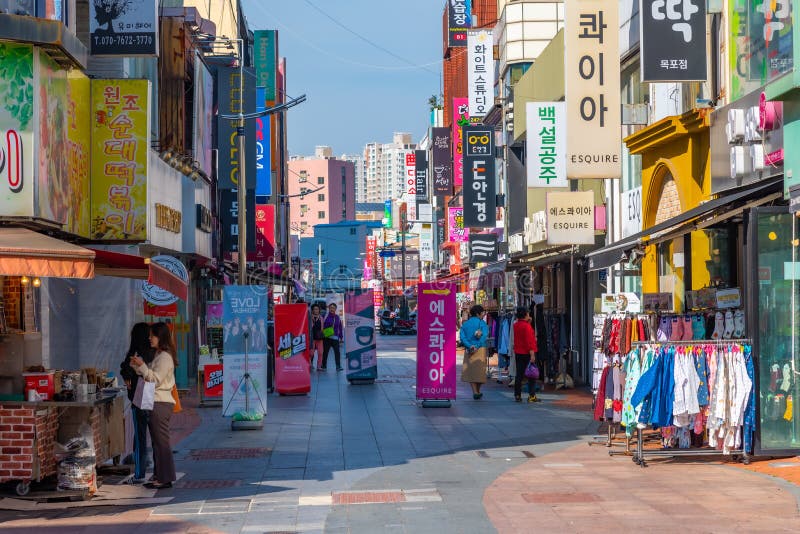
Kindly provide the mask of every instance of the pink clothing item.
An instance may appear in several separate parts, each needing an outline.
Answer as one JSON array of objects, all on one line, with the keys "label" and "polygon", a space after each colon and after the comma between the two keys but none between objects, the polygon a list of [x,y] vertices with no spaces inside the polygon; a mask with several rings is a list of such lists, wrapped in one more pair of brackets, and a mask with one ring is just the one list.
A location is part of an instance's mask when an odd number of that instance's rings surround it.
[{"label": "pink clothing item", "polygon": [[682,317],[682,321],[683,333],[682,340],[687,341],[692,340],[693,338],[692,321],[691,316],[687,316]]}]

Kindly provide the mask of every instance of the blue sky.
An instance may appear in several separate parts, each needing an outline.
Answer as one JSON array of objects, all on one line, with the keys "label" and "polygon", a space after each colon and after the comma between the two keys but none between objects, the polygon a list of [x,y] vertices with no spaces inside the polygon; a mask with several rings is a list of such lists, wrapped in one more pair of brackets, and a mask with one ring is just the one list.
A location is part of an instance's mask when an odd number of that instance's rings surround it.
[{"label": "blue sky", "polygon": [[[361,153],[367,141],[390,142],[394,131],[411,132],[416,142],[424,135],[429,125],[428,97],[440,93],[441,61],[442,52],[441,20],[445,0],[243,0],[245,14],[252,29],[279,29],[279,54],[287,59],[287,94],[294,97],[306,93],[307,101],[289,111],[288,140],[290,155],[312,155],[316,145],[330,145],[336,155]],[[349,29],[391,53],[376,48],[339,26],[318,10],[325,13]]]}]

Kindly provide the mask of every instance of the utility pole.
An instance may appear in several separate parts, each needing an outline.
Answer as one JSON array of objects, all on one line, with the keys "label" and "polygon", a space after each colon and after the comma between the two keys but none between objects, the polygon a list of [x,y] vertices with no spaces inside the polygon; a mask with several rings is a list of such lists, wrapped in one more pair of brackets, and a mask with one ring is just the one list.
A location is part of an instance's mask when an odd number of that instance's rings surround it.
[{"label": "utility pole", "polygon": [[237,135],[238,139],[239,179],[237,194],[238,210],[238,276],[240,285],[246,285],[247,240],[246,209],[246,163],[247,155],[245,150],[244,87],[244,72],[243,67],[244,57],[243,53],[244,39],[238,39],[239,47],[239,97],[240,101],[238,119]]},{"label": "utility pole", "polygon": [[318,269],[317,278],[318,282],[319,292],[322,293],[322,247],[321,243],[318,243]]},{"label": "utility pole", "polygon": [[400,314],[403,319],[407,319],[406,283],[406,237],[407,215],[407,210],[401,210],[401,223],[400,227],[401,233],[401,259],[402,263],[401,267],[402,271],[401,300],[401,305]]}]

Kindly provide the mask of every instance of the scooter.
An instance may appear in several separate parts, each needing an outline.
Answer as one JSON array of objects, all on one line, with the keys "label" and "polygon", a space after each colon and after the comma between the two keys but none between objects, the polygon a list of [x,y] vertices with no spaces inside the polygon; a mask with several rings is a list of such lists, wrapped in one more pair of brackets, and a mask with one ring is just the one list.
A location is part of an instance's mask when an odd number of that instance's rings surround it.
[{"label": "scooter", "polygon": [[397,321],[396,334],[410,334],[412,335],[417,333],[417,327],[415,318],[411,318],[407,320],[398,319]]},{"label": "scooter", "polygon": [[382,335],[391,335],[396,333],[397,327],[397,321],[395,317],[394,313],[387,310],[382,313],[380,320],[379,330]]}]

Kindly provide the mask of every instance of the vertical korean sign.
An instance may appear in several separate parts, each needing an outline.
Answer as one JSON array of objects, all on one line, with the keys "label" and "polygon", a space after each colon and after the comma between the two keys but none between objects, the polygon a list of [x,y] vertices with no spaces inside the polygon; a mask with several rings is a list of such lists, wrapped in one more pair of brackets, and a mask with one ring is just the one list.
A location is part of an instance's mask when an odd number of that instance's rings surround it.
[{"label": "vertical korean sign", "polygon": [[405,154],[405,175],[404,173],[406,187],[405,192],[408,200],[414,200],[417,194],[416,183],[416,155],[414,151]]},{"label": "vertical korean sign", "polygon": [[568,183],[566,175],[566,133],[565,118],[566,112],[564,102],[528,102],[526,106],[527,138],[527,187],[567,187]]},{"label": "vertical korean sign", "polygon": [[377,349],[375,331],[373,289],[357,290],[346,294],[344,303],[347,320],[345,325],[346,371],[346,377],[349,381],[358,380],[375,380],[377,376]]},{"label": "vertical korean sign", "polygon": [[433,223],[422,223],[421,226],[419,236],[419,253],[421,261],[433,261],[434,257],[433,252]]},{"label": "vertical korean sign", "polygon": [[271,204],[256,204],[255,215],[255,226],[256,230],[255,243],[255,254],[254,261],[271,261],[274,259],[275,241],[275,206]]},{"label": "vertical korean sign", "polygon": [[416,192],[416,199],[422,201],[428,199],[428,162],[427,151],[423,150],[415,150],[415,170]]},{"label": "vertical korean sign", "polygon": [[706,2],[699,0],[682,0],[676,1],[654,0],[640,0],[641,35],[640,39],[641,53],[642,81],[702,81],[707,79],[706,64]]},{"label": "vertical korean sign", "polygon": [[149,80],[131,79],[103,80],[91,80],[92,97],[92,134],[91,235],[93,239],[114,240],[147,240],[147,180],[150,134],[150,107],[149,102],[150,84]]},{"label": "vertical korean sign", "polygon": [[469,119],[469,109],[468,98],[453,98],[452,136],[453,158],[453,182],[455,186],[461,186],[463,183],[463,177],[464,171],[462,127],[470,124]]},{"label": "vertical korean sign", "polygon": [[[272,194],[271,171],[271,143],[269,117],[255,117],[256,151],[255,157],[256,163],[255,189],[257,197],[267,197]],[[266,111],[264,101],[265,87],[256,87],[256,111]]]},{"label": "vertical korean sign", "polygon": [[621,112],[618,32],[619,34],[618,0],[579,0],[565,3],[565,99],[568,112],[567,123],[567,177],[571,179],[600,178],[619,178],[621,174]]},{"label": "vertical korean sign", "polygon": [[493,36],[491,30],[468,31],[467,46],[469,117],[481,118],[485,116],[493,104],[493,86],[494,74],[493,51]]},{"label": "vertical korean sign", "polygon": [[432,143],[431,153],[432,163],[432,185],[433,195],[440,196],[450,196],[453,192],[452,161],[451,150],[451,135],[449,129],[442,127],[434,127],[432,131],[431,139]]},{"label": "vertical korean sign", "polygon": [[461,207],[448,207],[448,230],[449,232],[448,241],[461,243],[468,241],[469,233],[469,229],[464,227],[464,219],[463,214],[465,210]]},{"label": "vertical korean sign", "polygon": [[448,0],[447,6],[448,20],[448,43],[449,47],[465,47],[467,44],[467,34],[466,30],[472,26],[471,15],[471,0]]},{"label": "vertical korean sign", "polygon": [[416,398],[420,400],[454,400],[456,396],[456,300],[455,285],[439,282],[432,283],[419,283],[418,291],[417,379]]},{"label": "vertical korean sign", "polygon": [[375,262],[377,245],[377,238],[374,236],[368,236],[366,239],[365,251],[366,251],[364,263],[364,280],[370,280],[373,278],[376,266]]},{"label": "vertical korean sign", "polygon": [[464,176],[463,198],[464,208],[464,227],[473,227],[494,228],[496,224],[496,194],[494,140],[494,132],[492,127],[480,125],[462,127],[465,147],[464,164],[465,169]]},{"label": "vertical korean sign", "polygon": [[[223,347],[224,355],[223,366],[223,416],[231,416],[238,412],[244,412],[248,403],[250,410],[263,414],[267,414],[267,328],[266,324],[269,294],[265,286],[249,286],[229,285],[224,288],[223,308]],[[245,380],[245,374],[249,374],[251,380]]]},{"label": "vertical korean sign", "polygon": [[301,394],[310,392],[310,356],[308,343],[309,327],[309,310],[307,304],[279,304],[274,307],[275,325],[275,387],[279,394]]}]

